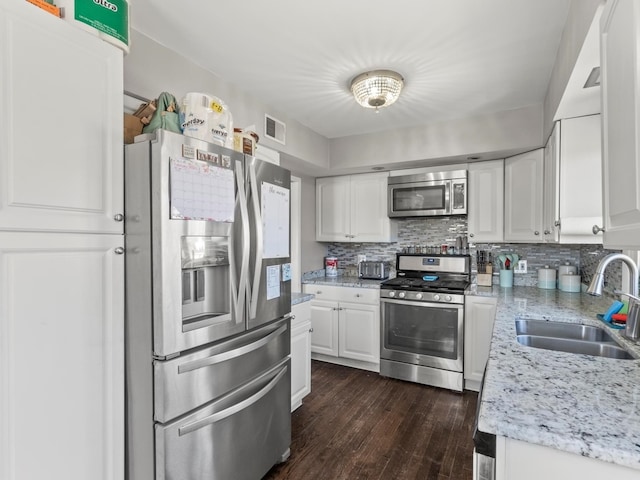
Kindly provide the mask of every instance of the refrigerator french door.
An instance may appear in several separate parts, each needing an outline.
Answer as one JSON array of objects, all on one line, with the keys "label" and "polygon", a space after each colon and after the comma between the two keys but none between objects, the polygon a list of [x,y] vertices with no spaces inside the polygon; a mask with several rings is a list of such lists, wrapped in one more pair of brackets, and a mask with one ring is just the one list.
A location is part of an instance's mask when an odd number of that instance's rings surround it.
[{"label": "refrigerator french door", "polygon": [[273,464],[288,458],[290,439],[290,292],[289,215],[290,173],[284,169],[206,142],[162,130],[125,148],[126,333],[127,403],[127,473],[129,480],[214,480],[230,478],[247,479],[261,478]]}]

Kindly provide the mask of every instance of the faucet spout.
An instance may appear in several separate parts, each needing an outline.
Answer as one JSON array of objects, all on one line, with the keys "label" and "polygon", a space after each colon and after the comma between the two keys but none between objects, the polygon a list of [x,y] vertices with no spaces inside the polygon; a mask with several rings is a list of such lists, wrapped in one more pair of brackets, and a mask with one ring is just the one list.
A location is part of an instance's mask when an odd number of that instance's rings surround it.
[{"label": "faucet spout", "polygon": [[601,260],[587,290],[588,294],[601,296],[604,283],[604,272],[611,262],[618,260],[623,261],[628,267],[630,271],[629,280],[629,293],[638,298],[638,268],[633,260],[629,257],[621,253],[614,253],[606,256]]}]

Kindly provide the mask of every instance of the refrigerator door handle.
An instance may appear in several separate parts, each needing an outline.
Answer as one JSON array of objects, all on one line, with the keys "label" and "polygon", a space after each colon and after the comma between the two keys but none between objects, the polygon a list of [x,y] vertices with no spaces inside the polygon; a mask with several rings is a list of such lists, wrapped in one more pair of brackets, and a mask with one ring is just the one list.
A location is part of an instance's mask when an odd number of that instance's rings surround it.
[{"label": "refrigerator door handle", "polygon": [[287,328],[286,324],[276,330],[254,342],[229,351],[214,355],[201,359],[190,361],[178,366],[178,374],[186,373],[203,367],[209,366],[239,357],[256,350],[269,343],[275,338],[286,332]]},{"label": "refrigerator door handle", "polygon": [[[248,279],[250,244],[249,229],[249,221],[248,208],[245,200],[246,196],[245,186],[244,173],[241,161],[235,161],[235,174],[238,193],[237,192],[236,202],[239,206],[242,228],[242,257],[240,269],[240,278],[238,283],[235,283],[235,270],[232,274],[234,278],[232,278],[233,288],[232,300],[236,308],[236,322],[244,320],[245,299]],[[235,262],[232,262],[232,266],[235,266]]]},{"label": "refrigerator door handle", "polygon": [[186,435],[211,424],[218,422],[247,408],[257,402],[271,391],[286,373],[288,369],[288,365],[284,365],[278,374],[263,388],[255,394],[240,402],[232,406],[221,411],[199,420],[185,425],[178,429],[179,436]]},{"label": "refrigerator door handle", "polygon": [[261,212],[260,207],[260,201],[256,175],[255,165],[252,161],[249,165],[249,176],[251,193],[252,205],[254,213],[254,222],[256,243],[255,246],[255,257],[254,280],[252,285],[252,289],[250,293],[250,305],[249,318],[254,319],[257,315],[257,308],[260,282],[262,271],[263,249],[263,229]]}]

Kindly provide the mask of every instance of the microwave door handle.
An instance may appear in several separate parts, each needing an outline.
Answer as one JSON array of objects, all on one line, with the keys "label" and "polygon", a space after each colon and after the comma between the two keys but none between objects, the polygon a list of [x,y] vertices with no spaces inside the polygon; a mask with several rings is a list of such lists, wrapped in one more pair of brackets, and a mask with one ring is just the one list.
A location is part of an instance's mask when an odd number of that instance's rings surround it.
[{"label": "microwave door handle", "polygon": [[255,237],[256,241],[255,248],[255,256],[254,279],[251,287],[250,298],[250,303],[249,318],[252,319],[256,318],[257,312],[258,297],[260,289],[260,281],[262,272],[263,250],[263,232],[262,219],[260,207],[260,201],[256,175],[255,165],[252,161],[249,165],[249,176],[251,197],[254,216]]},{"label": "microwave door handle", "polygon": [[236,202],[239,206],[242,228],[242,257],[240,269],[240,277],[236,288],[231,290],[235,293],[233,300],[236,310],[236,323],[244,322],[245,310],[245,301],[248,278],[250,243],[248,209],[246,202],[246,195],[244,179],[244,173],[241,161],[235,161],[235,167],[237,190]]},{"label": "microwave door handle", "polygon": [[185,425],[178,429],[179,436],[186,435],[206,426],[220,421],[249,407],[261,399],[271,391],[286,373],[289,365],[285,365],[277,375],[263,388],[258,392],[244,400],[221,411],[199,420]]}]

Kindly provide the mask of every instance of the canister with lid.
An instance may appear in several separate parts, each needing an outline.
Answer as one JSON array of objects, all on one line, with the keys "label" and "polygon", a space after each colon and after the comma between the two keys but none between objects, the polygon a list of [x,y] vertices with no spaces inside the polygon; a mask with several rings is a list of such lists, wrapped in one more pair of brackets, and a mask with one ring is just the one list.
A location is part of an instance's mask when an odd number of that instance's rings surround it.
[{"label": "canister with lid", "polygon": [[574,273],[567,273],[559,276],[558,287],[561,291],[570,292],[581,292],[581,276]]},{"label": "canister with lid", "polygon": [[544,268],[538,270],[538,280],[537,287],[543,289],[556,289],[556,270],[549,267],[549,265],[545,265]]}]

